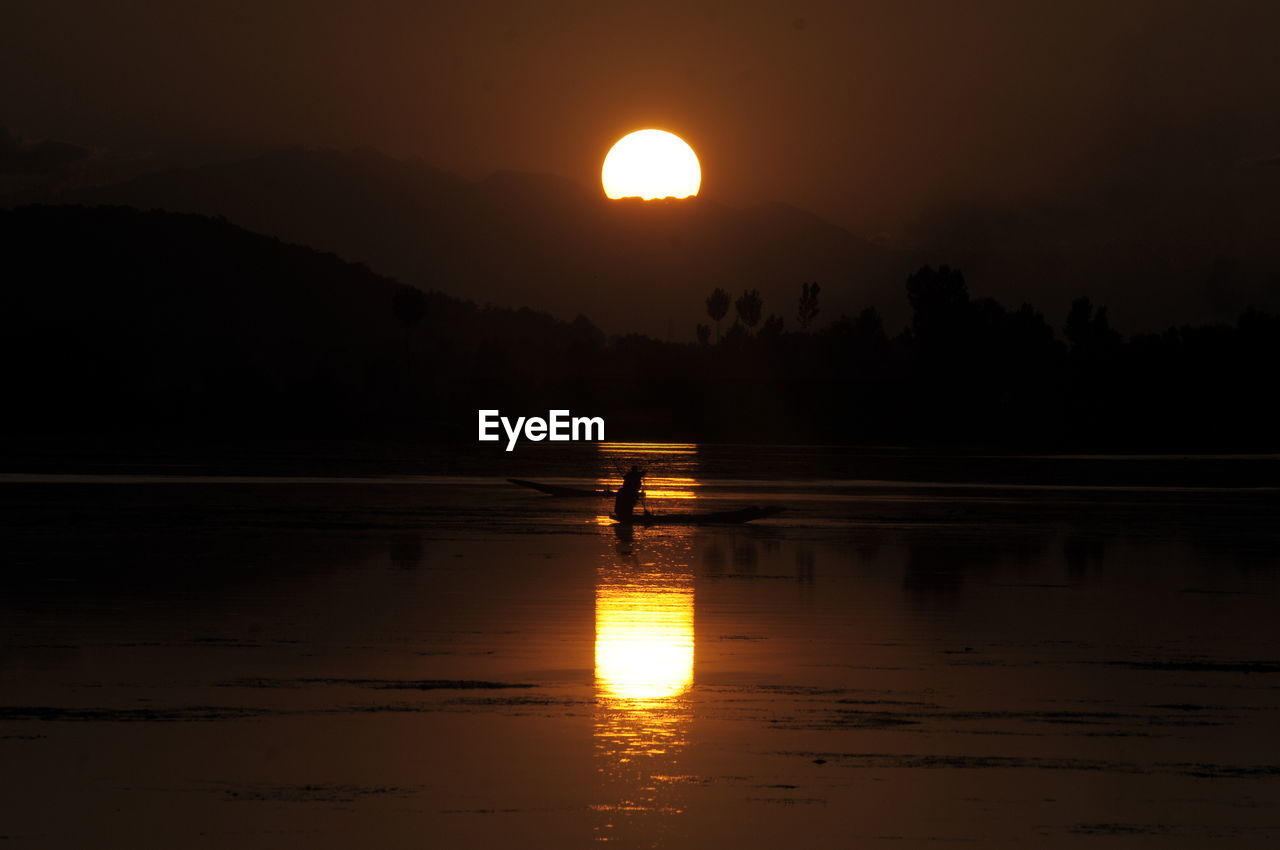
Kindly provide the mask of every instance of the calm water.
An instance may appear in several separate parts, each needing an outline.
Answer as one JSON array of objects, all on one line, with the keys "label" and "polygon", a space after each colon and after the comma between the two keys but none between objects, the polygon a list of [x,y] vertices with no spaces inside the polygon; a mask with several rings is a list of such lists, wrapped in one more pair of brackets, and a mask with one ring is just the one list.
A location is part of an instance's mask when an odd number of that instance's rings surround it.
[{"label": "calm water", "polygon": [[[578,847],[935,847],[946,841],[986,846],[1265,847],[1280,841],[1280,541],[1277,459],[947,458],[904,453],[625,444],[584,452],[491,458],[344,456],[311,464],[323,477],[301,477],[298,457],[177,468],[162,459],[119,466],[23,467],[1,476],[0,638],[0,837],[16,847]],[[619,533],[604,501],[551,499],[507,485],[497,473],[506,473],[588,487],[616,480],[615,464],[649,461],[648,504],[661,512],[785,504],[784,516],[737,528],[652,528]]]}]

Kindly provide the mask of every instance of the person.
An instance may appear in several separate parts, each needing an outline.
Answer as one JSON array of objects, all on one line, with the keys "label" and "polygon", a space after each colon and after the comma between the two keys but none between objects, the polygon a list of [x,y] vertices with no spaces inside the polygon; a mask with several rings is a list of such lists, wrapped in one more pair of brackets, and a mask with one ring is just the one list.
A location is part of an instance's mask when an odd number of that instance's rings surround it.
[{"label": "person", "polygon": [[633,465],[624,476],[623,482],[616,495],[614,516],[621,522],[628,522],[632,520],[634,507],[641,494],[643,475],[638,466]]}]

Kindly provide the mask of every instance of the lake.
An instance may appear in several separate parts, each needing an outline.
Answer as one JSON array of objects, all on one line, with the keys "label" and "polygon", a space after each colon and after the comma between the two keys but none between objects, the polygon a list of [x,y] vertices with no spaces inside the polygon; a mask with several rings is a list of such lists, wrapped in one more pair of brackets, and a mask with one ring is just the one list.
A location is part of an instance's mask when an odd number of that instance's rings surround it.
[{"label": "lake", "polygon": [[[1280,457],[964,456],[901,450],[626,443],[586,447],[520,446],[520,451],[320,445],[199,457],[160,453],[122,459],[31,454],[1,475],[0,674],[0,837],[16,847],[582,847],[893,847],[981,846],[1264,847],[1280,840]],[[668,514],[780,504],[784,514],[744,526],[621,528],[608,519],[610,499],[556,499],[507,484],[506,474],[577,487],[613,486],[629,463],[645,463],[648,508]]]}]

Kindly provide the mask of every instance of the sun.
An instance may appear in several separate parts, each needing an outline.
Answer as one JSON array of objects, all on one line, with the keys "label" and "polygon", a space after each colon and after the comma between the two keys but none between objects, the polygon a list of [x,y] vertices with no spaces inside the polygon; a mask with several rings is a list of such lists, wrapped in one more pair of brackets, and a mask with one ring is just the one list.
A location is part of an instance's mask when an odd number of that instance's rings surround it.
[{"label": "sun", "polygon": [[613,145],[603,162],[601,177],[606,196],[611,199],[638,197],[646,200],[671,197],[684,198],[697,195],[701,182],[701,170],[697,156],[688,144],[672,133],[656,129],[644,129],[627,134]]}]

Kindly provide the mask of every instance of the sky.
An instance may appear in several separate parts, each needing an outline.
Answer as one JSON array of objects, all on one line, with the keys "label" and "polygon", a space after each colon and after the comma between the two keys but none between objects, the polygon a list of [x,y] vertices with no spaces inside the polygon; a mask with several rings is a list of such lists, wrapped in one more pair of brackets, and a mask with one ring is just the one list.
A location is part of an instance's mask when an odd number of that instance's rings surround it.
[{"label": "sky", "polygon": [[[290,146],[372,147],[476,178],[500,169],[555,173],[597,186],[600,162],[612,142],[628,131],[649,126],[669,129],[691,142],[703,161],[703,195],[739,206],[780,200],[806,208],[865,235],[905,234],[946,209],[1054,202],[1106,187],[1195,178],[1196,171],[1280,157],[1280,64],[1275,47],[1280,5],[1272,2],[865,2],[427,3],[408,0],[225,0],[216,3],[169,0],[6,0],[0,10],[0,124],[17,140],[86,148],[96,160],[212,159]],[[0,136],[0,165],[13,160]]]}]

